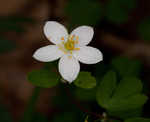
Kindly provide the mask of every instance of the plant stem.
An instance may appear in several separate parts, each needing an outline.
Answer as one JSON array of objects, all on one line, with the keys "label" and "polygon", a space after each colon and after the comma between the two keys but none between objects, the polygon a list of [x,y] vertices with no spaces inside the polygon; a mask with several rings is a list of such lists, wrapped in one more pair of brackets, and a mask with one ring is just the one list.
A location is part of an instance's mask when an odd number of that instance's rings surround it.
[{"label": "plant stem", "polygon": [[103,115],[92,112],[86,109],[81,105],[80,104],[79,102],[75,100],[69,90],[69,89],[68,85],[67,87],[64,87],[66,92],[66,93],[71,100],[73,104],[77,106],[81,111],[93,116],[103,119],[104,118]]},{"label": "plant stem", "polygon": [[32,122],[33,117],[34,115],[34,111],[36,104],[38,98],[40,93],[41,88],[37,87],[35,87],[31,97],[28,104],[26,110],[25,108],[24,116],[21,122]]}]

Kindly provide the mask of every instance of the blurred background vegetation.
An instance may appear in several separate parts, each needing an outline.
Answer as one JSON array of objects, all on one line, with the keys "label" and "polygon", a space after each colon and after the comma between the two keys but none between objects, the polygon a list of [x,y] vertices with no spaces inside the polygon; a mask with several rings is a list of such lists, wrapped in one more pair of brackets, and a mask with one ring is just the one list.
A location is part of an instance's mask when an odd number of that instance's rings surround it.
[{"label": "blurred background vegetation", "polygon": [[[95,33],[94,38],[90,45],[94,46],[100,49],[104,56],[104,62],[94,65],[81,65],[82,69],[90,72],[96,77],[97,81],[101,81],[103,75],[110,69],[112,69],[118,72],[118,77],[129,76],[136,76],[142,79],[144,93],[146,93],[149,98],[150,94],[150,76],[149,78],[150,70],[150,0],[37,0],[2,0],[0,6],[0,121],[5,122],[18,122],[22,117],[31,95],[35,86],[28,82],[26,74],[34,69],[40,69],[43,65],[43,63],[36,62],[32,57],[33,52],[40,47],[49,44],[49,41],[44,37],[43,28],[45,21],[57,21],[65,25],[70,31],[74,28],[81,25],[89,25],[94,27]],[[84,107],[88,110],[98,113],[102,113],[104,110],[98,106],[95,100],[95,96],[96,92],[95,88],[88,90],[74,87],[73,85],[66,90],[67,85],[59,83],[60,85],[50,89],[42,89],[36,105],[34,109],[35,110],[32,122],[84,122],[86,117],[89,116],[89,121],[95,119],[96,117],[92,115],[90,116],[88,112],[82,111],[80,108]],[[149,99],[144,106],[143,115],[145,117],[150,117],[150,104]],[[46,66],[49,67],[48,63]]]}]

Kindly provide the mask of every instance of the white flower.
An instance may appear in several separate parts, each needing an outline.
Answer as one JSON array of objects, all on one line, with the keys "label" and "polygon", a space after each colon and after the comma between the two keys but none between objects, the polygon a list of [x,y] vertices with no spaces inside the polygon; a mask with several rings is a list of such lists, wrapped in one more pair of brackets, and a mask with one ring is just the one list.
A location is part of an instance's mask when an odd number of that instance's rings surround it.
[{"label": "white flower", "polygon": [[103,58],[102,54],[98,49],[85,45],[89,44],[93,37],[94,32],[92,27],[86,26],[81,26],[72,31],[70,35],[68,35],[68,33],[65,27],[62,25],[54,21],[47,21],[44,27],[44,33],[48,39],[49,40],[56,45],[49,45],[41,48],[36,51],[33,56],[36,60],[44,62],[50,62],[56,60],[60,58],[59,63],[59,71],[62,77],[66,80],[71,83],[72,82],[76,79],[80,70],[80,66],[79,61],[86,64],[94,64],[100,62]]}]

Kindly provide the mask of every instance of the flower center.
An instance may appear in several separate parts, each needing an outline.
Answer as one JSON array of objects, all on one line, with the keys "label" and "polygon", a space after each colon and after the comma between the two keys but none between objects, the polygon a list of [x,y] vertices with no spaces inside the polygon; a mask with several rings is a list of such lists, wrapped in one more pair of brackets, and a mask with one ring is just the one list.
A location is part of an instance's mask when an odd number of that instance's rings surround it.
[{"label": "flower center", "polygon": [[75,41],[73,40],[68,40],[65,44],[64,42],[64,46],[67,50],[71,51],[75,49]]},{"label": "flower center", "polygon": [[79,37],[74,35],[71,36],[70,35],[67,41],[68,42],[63,42],[65,49],[69,51],[78,50],[80,49],[78,48],[76,48],[75,45],[79,43],[78,42]]},{"label": "flower center", "polygon": [[64,38],[65,37],[61,37],[62,43],[63,44],[58,44],[59,49],[65,53],[66,55],[69,51],[70,54],[72,54],[72,51],[76,50],[77,51],[81,49],[79,48],[78,47],[77,49],[76,44],[78,44],[79,37],[74,35],[71,36],[70,35],[68,39],[65,43]]}]

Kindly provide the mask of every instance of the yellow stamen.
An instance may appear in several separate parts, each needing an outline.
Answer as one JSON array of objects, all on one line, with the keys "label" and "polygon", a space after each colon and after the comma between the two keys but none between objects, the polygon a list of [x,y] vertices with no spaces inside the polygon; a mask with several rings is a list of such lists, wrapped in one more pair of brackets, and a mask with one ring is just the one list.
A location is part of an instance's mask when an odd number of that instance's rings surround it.
[{"label": "yellow stamen", "polygon": [[64,45],[67,50],[74,50],[75,46],[75,42],[72,40],[68,40]]},{"label": "yellow stamen", "polygon": [[74,50],[78,51],[79,50],[81,49],[79,48],[74,48]]},{"label": "yellow stamen", "polygon": [[67,54],[67,52],[61,44],[58,44],[58,48],[66,54]]},{"label": "yellow stamen", "polygon": [[71,40],[73,40],[75,36],[76,35],[72,35]]},{"label": "yellow stamen", "polygon": [[61,40],[64,40],[64,37],[61,37]]},{"label": "yellow stamen", "polygon": [[71,51],[76,50],[76,51],[80,50],[80,48],[76,48],[76,44],[78,44],[78,41],[79,37],[74,35],[70,36],[69,36],[67,41],[65,43],[64,38],[65,37],[61,37],[61,40],[64,40],[61,42],[63,43],[58,45],[59,49],[65,53],[65,54],[69,51],[70,54],[74,53]]},{"label": "yellow stamen", "polygon": [[78,44],[80,42],[76,41],[75,40],[75,44]]},{"label": "yellow stamen", "polygon": [[78,41],[79,40],[79,36],[76,36],[76,40]]}]

